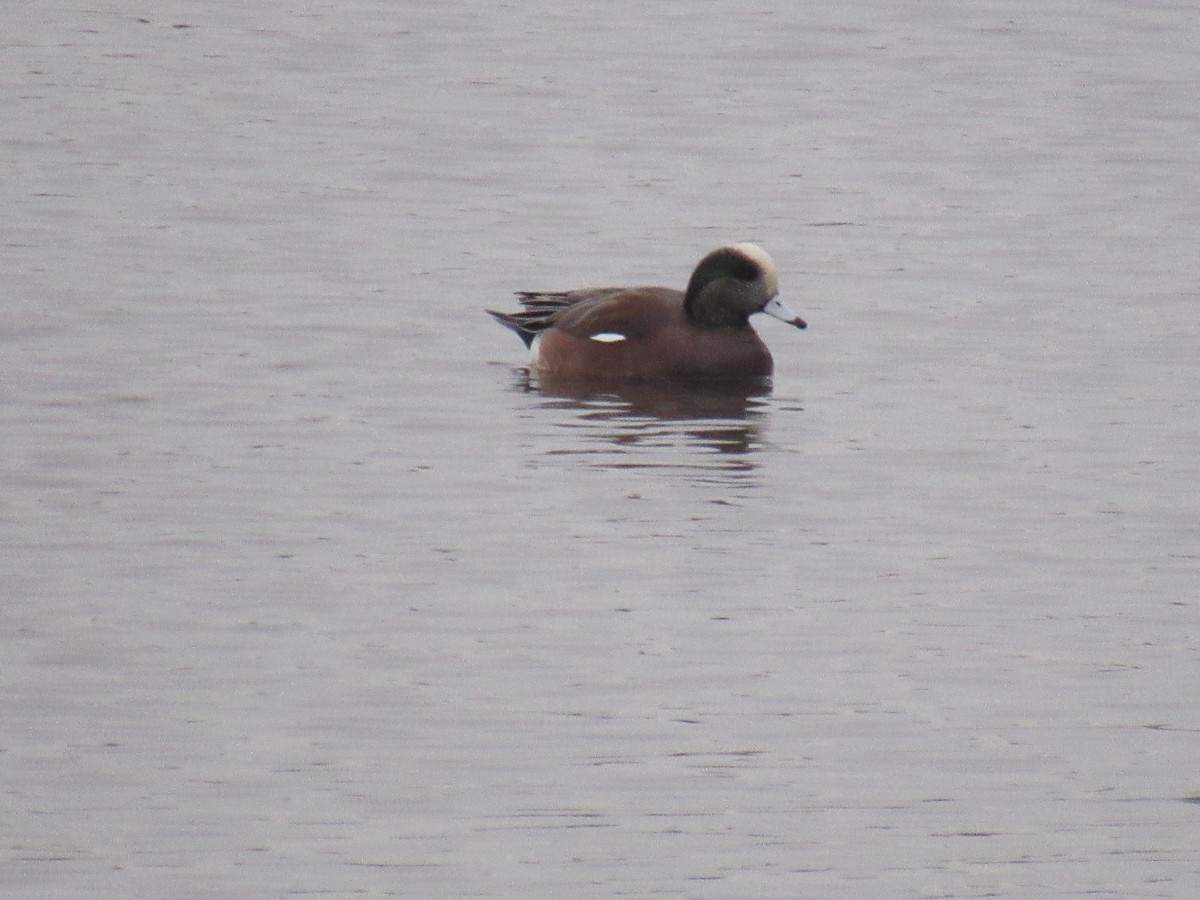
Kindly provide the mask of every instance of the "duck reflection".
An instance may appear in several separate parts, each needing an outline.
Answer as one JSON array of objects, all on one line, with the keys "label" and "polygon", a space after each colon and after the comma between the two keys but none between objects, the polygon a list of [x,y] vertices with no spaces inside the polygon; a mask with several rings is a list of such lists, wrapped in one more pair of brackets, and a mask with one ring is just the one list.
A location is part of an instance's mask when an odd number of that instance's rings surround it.
[{"label": "duck reflection", "polygon": [[518,387],[540,396],[543,408],[567,411],[572,414],[554,424],[585,440],[547,450],[551,454],[588,454],[590,464],[605,468],[664,468],[729,473],[747,473],[755,468],[753,457],[762,442],[762,432],[771,385],[769,379],[691,384],[642,382],[609,382],[559,378],[522,372]]}]

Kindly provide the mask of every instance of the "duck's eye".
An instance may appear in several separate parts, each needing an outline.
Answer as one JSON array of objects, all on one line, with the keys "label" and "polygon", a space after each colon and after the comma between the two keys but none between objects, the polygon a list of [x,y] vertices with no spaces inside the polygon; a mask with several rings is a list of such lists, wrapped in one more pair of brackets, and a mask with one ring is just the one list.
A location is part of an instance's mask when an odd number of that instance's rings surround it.
[{"label": "duck's eye", "polygon": [[761,273],[759,267],[751,261],[741,256],[736,256],[731,259],[731,275],[736,278],[742,280],[752,282],[758,279]]}]

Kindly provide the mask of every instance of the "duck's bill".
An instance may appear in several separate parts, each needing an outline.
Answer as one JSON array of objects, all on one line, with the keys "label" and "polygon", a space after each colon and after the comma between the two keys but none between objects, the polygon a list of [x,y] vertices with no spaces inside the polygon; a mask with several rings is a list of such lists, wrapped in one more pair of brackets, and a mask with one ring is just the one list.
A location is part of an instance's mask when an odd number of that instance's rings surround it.
[{"label": "duck's bill", "polygon": [[807,323],[786,305],[775,296],[767,303],[762,312],[801,329],[807,328]]}]

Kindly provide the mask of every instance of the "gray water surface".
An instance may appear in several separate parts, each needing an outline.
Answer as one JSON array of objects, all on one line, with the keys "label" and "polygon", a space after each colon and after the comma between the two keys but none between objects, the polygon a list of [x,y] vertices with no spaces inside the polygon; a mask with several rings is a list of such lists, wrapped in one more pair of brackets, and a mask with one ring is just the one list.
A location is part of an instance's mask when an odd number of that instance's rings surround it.
[{"label": "gray water surface", "polygon": [[[0,413],[0,895],[17,898],[395,896],[419,898],[1194,897],[1200,889],[1200,315],[1200,22],[1185,3],[1038,2],[617,3],[70,4],[32,1],[0,13],[3,288]],[[531,389],[522,345],[481,312],[511,304],[511,291],[625,283],[681,286],[702,254],[728,240],[757,240],[777,259],[784,296],[811,328],[756,323],[777,358],[774,385],[759,393]]]}]

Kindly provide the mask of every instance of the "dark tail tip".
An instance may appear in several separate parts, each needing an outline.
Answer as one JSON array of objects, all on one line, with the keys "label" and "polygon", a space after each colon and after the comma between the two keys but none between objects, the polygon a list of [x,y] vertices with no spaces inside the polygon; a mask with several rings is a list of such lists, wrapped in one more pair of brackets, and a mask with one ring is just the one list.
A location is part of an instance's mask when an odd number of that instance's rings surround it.
[{"label": "dark tail tip", "polygon": [[523,326],[519,319],[510,314],[491,310],[484,310],[503,326],[515,332],[523,341],[528,349],[531,348],[536,332],[530,330]]}]

